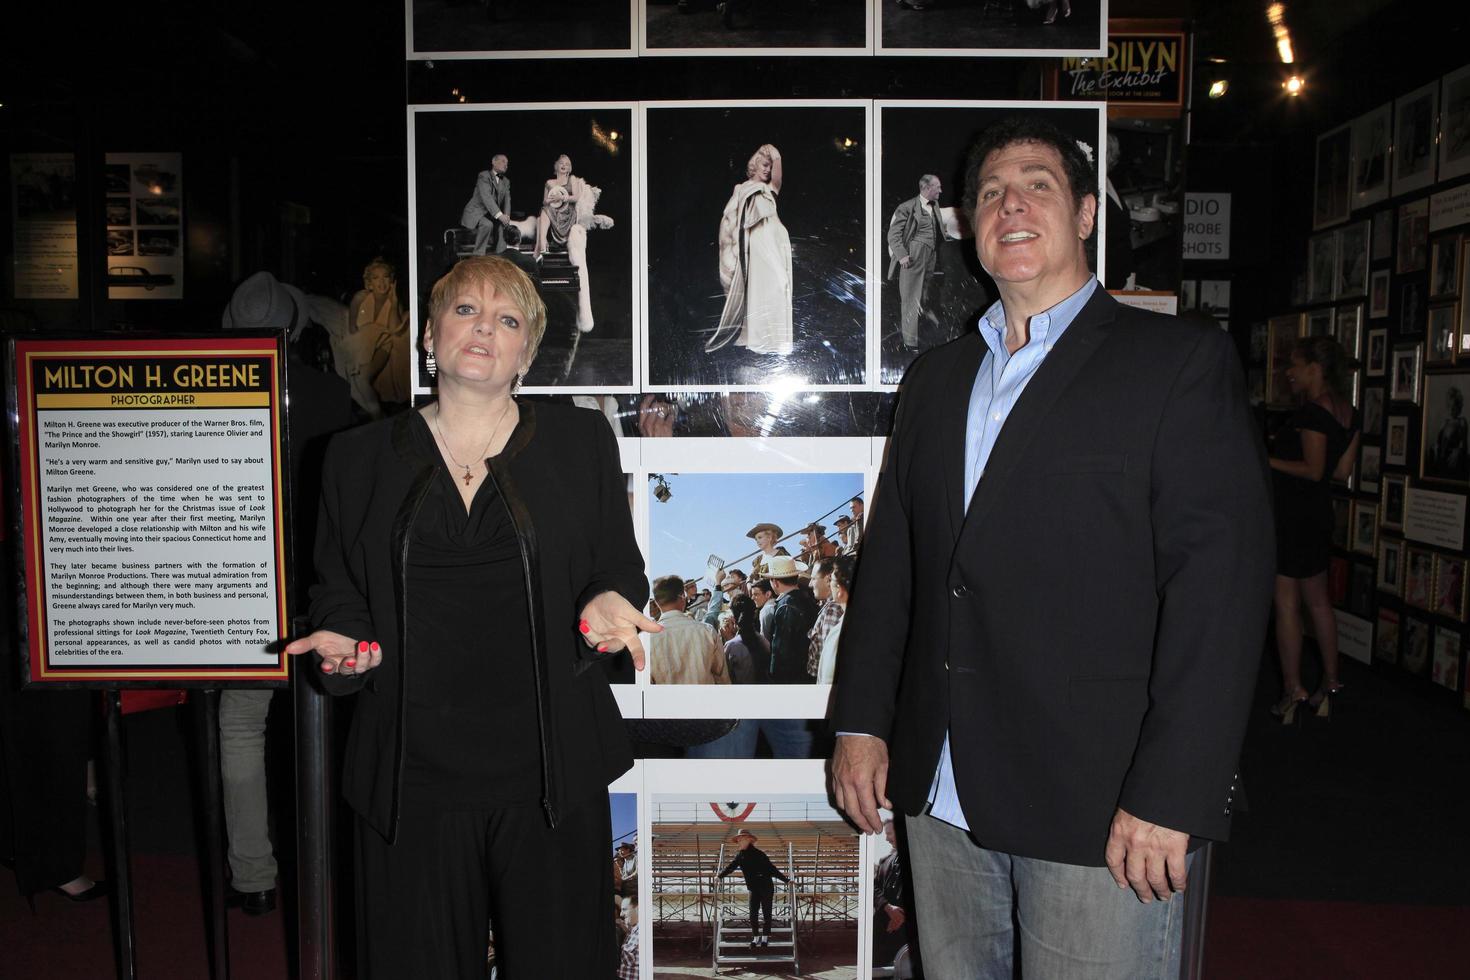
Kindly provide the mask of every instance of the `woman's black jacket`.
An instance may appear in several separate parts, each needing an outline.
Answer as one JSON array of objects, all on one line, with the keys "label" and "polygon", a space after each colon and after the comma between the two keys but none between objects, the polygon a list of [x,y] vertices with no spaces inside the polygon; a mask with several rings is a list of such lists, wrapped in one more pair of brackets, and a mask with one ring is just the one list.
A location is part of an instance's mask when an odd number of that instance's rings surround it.
[{"label": "woman's black jacket", "polygon": [[[600,658],[578,633],[579,613],[591,598],[611,589],[639,608],[647,598],[647,582],[634,534],[617,443],[604,417],[592,411],[564,405],[521,403],[520,421],[502,453],[488,460],[490,475],[510,510],[523,557],[535,665],[543,778],[542,807],[552,827],[560,814],[632,767],[632,751],[603,668],[591,668]],[[411,429],[422,421],[405,413],[337,435],[327,448],[315,558],[318,581],[311,593],[312,627],[382,644],[383,663],[364,675],[318,675],[331,694],[361,693],[346,749],[342,789],[350,805],[391,843],[397,831],[403,773],[405,676],[412,667],[404,653],[404,578],[410,529],[442,462]],[[496,623],[483,623],[486,644],[494,643]]]}]

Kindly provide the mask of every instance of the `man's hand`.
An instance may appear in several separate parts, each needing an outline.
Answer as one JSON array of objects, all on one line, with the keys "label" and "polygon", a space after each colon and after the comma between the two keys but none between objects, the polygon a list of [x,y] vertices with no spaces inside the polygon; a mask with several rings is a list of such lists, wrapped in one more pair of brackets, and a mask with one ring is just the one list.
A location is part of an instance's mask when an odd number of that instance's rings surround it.
[{"label": "man's hand", "polygon": [[1140,819],[1119,807],[1111,824],[1109,839],[1105,849],[1105,859],[1109,870],[1119,887],[1131,887],[1144,904],[1150,903],[1154,897],[1167,901],[1172,892],[1185,890],[1188,834],[1162,827]]},{"label": "man's hand", "polygon": [[891,905],[887,905],[884,909],[888,918],[888,923],[885,929],[886,933],[892,933],[897,931],[902,928],[906,920],[906,916],[903,909],[899,907]]},{"label": "man's hand", "polygon": [[602,653],[613,653],[627,648],[636,669],[643,670],[645,663],[644,652],[638,637],[640,630],[652,633],[662,632],[663,626],[643,615],[617,592],[606,591],[593,598],[581,612],[579,628],[585,642]]},{"label": "man's hand", "polygon": [[882,821],[877,811],[880,806],[892,810],[892,805],[886,796],[886,781],[889,761],[886,743],[880,738],[864,735],[843,735],[838,737],[832,763],[832,774],[834,793],[838,807],[864,832],[876,834],[882,832]]},{"label": "man's hand", "polygon": [[911,256],[906,255],[899,258],[898,261],[899,266],[906,269],[911,264]]}]

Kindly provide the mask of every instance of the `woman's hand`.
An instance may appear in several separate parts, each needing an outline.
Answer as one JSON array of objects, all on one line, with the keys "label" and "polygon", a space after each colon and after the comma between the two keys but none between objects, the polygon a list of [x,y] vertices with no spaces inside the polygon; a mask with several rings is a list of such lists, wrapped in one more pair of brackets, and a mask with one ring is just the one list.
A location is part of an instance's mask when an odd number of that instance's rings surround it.
[{"label": "woman's hand", "polygon": [[635,669],[642,670],[645,664],[645,654],[638,637],[639,631],[654,633],[661,632],[664,627],[641,613],[619,594],[613,591],[605,591],[594,598],[582,609],[579,629],[585,642],[599,652],[612,653],[626,648],[631,655]]},{"label": "woman's hand", "polygon": [[323,673],[348,675],[361,674],[380,665],[382,661],[381,646],[375,641],[358,641],[329,630],[319,630],[288,644],[283,651],[288,655],[299,655],[315,650],[323,659],[321,669]]}]

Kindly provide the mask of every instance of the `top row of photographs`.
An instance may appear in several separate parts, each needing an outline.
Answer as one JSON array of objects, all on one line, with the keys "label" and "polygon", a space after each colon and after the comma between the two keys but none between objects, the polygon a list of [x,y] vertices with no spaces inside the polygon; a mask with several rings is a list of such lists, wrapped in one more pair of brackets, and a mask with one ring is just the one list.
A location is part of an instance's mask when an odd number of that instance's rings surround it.
[{"label": "top row of photographs", "polygon": [[406,0],[406,57],[410,60],[463,59],[633,57],[641,56],[860,55],[1003,57],[1105,57],[1108,0],[626,0],[566,0],[553,4],[538,0]]}]

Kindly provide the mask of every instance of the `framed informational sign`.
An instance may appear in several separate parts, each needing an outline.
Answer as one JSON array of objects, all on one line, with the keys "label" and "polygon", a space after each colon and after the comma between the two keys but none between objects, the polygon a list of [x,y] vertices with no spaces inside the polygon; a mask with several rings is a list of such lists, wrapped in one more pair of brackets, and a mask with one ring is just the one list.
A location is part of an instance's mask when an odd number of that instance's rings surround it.
[{"label": "framed informational sign", "polygon": [[288,633],[287,506],[284,400],[284,334],[240,331],[228,335],[151,337],[104,335],[9,339],[7,390],[15,480],[12,490],[23,595],[19,642],[25,684],[78,687],[222,686],[288,680],[288,666],[278,641]]}]

